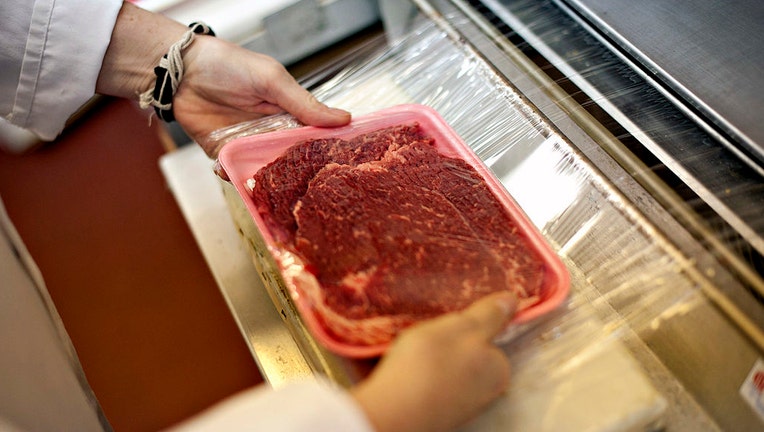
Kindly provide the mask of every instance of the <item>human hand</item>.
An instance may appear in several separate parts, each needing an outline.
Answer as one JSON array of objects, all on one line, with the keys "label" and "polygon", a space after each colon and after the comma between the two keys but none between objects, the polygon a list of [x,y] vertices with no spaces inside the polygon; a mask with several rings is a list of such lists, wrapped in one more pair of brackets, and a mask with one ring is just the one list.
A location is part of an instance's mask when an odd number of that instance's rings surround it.
[{"label": "human hand", "polygon": [[184,55],[185,72],[173,101],[174,116],[189,136],[202,146],[209,157],[217,157],[218,145],[205,139],[209,133],[223,127],[285,111],[293,115],[304,124],[323,127],[345,126],[350,120],[350,114],[345,111],[328,107],[320,102],[297,82],[279,62],[270,57],[247,50],[235,44],[210,36],[197,36]]},{"label": "human hand", "polygon": [[445,315],[412,327],[402,332],[369,377],[351,391],[378,432],[431,432],[452,430],[474,417],[491,402],[501,395],[509,385],[510,366],[505,354],[491,342],[505,326],[516,310],[517,300],[513,294],[503,293],[485,297],[463,311]]},{"label": "human hand", "polygon": [[[253,52],[235,44],[216,37],[197,35],[192,42],[183,52],[184,75],[173,98],[173,112],[175,118],[191,138],[201,145],[209,156],[214,158],[219,150],[214,143],[204,141],[213,130],[284,111],[293,115],[304,124],[326,127],[346,125],[350,120],[350,114],[346,111],[330,108],[320,103],[292,77],[284,67],[273,58]],[[126,2],[122,6],[103,60],[96,85],[96,93],[127,98],[137,98],[148,89],[153,89],[156,79],[153,72],[161,57],[167,53],[170,46],[179,41],[189,28],[161,14],[151,12]]]}]

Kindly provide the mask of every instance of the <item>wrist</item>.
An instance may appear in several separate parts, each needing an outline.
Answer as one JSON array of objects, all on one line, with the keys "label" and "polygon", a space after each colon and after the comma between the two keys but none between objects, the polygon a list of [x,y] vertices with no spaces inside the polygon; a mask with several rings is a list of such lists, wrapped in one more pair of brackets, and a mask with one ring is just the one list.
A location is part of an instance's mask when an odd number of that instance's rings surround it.
[{"label": "wrist", "polygon": [[174,43],[160,60],[158,65],[154,68],[155,80],[154,86],[140,94],[140,108],[154,107],[157,116],[164,121],[171,122],[175,120],[173,105],[174,97],[184,76],[185,67],[184,52],[192,43],[198,34],[214,36],[214,32],[207,26],[201,23],[192,23],[181,39]]},{"label": "wrist", "polygon": [[147,11],[125,2],[120,12],[112,34],[112,38],[104,58],[96,85],[96,92],[100,94],[122,97],[135,100],[141,92],[153,87],[156,78],[154,68],[172,45],[188,30],[185,26],[164,16]]}]

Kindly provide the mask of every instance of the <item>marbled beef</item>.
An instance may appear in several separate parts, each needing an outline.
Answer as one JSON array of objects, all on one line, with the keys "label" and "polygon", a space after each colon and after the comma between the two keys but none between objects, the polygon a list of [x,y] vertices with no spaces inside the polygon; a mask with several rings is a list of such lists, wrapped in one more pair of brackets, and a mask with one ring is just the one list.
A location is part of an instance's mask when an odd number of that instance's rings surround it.
[{"label": "marbled beef", "polygon": [[278,242],[301,257],[315,275],[321,292],[309,292],[325,325],[338,339],[357,344],[373,344],[388,341],[401,329],[416,321],[463,308],[478,298],[495,291],[513,290],[529,305],[537,299],[543,276],[538,257],[526,245],[513,220],[474,168],[462,160],[444,156],[438,152],[432,139],[422,134],[416,125],[402,125],[359,136],[351,140],[309,140],[293,146],[280,158],[256,173],[253,193],[262,215]]},{"label": "marbled beef", "polygon": [[388,149],[421,140],[432,142],[430,138],[423,136],[417,127],[401,125],[401,126],[360,135],[350,140],[328,139],[305,140],[289,148],[283,155],[260,170],[254,175],[255,183],[252,193],[259,212],[269,227],[276,241],[283,244],[291,243],[296,227],[292,211],[299,198],[304,195],[310,181],[327,163],[347,164],[352,166],[369,161],[380,159]]}]

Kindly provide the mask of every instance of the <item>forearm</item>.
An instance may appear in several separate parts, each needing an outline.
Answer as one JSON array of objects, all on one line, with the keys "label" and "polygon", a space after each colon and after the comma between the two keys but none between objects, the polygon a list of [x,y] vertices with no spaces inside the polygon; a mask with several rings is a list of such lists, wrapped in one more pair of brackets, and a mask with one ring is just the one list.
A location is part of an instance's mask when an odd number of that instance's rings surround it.
[{"label": "forearm", "polygon": [[96,93],[127,98],[135,100],[141,92],[153,87],[156,78],[153,71],[162,56],[167,53],[170,46],[179,40],[188,29],[184,25],[164,16],[141,9],[129,3],[124,3],[117,19],[109,46],[106,52],[96,86]]}]

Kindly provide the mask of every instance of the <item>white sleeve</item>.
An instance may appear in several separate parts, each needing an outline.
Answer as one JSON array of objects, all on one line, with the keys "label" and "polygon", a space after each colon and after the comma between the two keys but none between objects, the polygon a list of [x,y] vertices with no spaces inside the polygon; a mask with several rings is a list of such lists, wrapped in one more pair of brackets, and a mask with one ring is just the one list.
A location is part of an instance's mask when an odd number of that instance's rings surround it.
[{"label": "white sleeve", "polygon": [[373,429],[362,410],[346,391],[321,380],[292,383],[276,390],[264,385],[245,391],[226,400],[172,429],[171,432],[246,431],[299,432],[308,431],[358,432],[373,432]]},{"label": "white sleeve", "polygon": [[0,347],[0,431],[59,431],[102,432],[109,430],[109,426],[89,385],[76,353],[53,302],[46,288],[41,274],[9,217],[0,198]]},{"label": "white sleeve", "polygon": [[4,21],[0,29],[0,86],[0,114],[10,122],[34,132],[45,140],[52,140],[62,131],[68,118],[94,95],[96,80],[123,0],[1,0],[0,13]]}]

